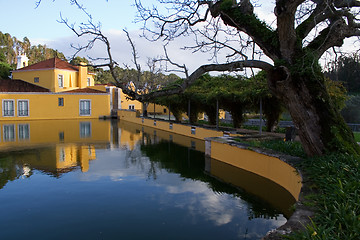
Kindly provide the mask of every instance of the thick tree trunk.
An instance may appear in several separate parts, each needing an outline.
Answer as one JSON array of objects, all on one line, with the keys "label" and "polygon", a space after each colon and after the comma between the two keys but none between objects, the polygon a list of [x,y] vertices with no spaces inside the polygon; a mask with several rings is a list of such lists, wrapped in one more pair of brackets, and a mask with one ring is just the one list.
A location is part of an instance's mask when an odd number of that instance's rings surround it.
[{"label": "thick tree trunk", "polygon": [[205,112],[208,117],[208,121],[210,125],[216,125],[216,116],[217,112],[216,111],[216,107],[207,107],[209,108],[205,108]]},{"label": "thick tree trunk", "polygon": [[240,128],[244,121],[244,118],[242,106],[233,106],[230,108],[230,112],[232,116],[233,126],[235,128]]},{"label": "thick tree trunk", "polygon": [[298,133],[304,149],[309,156],[317,155],[321,155],[328,152],[335,152],[354,153],[359,154],[360,150],[351,131],[347,126],[339,112],[334,106],[324,85],[324,75],[319,70],[317,73],[304,71],[304,74],[298,74],[299,70],[294,74],[286,67],[282,66],[274,69],[269,77],[269,87],[283,102],[291,114],[294,124],[299,129]]}]

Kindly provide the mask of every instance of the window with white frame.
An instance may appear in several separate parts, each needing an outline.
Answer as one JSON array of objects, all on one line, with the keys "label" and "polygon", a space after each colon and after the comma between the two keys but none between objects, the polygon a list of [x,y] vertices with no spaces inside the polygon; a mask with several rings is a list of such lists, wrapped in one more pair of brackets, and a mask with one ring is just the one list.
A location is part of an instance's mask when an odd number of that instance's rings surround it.
[{"label": "window with white frame", "polygon": [[65,149],[64,148],[60,148],[59,151],[59,162],[65,162],[66,158]]},{"label": "window with white frame", "polygon": [[80,122],[80,138],[90,138],[91,136],[91,123],[89,122]]},{"label": "window with white frame", "polygon": [[129,106],[129,110],[134,110],[135,109],[135,105],[130,104]]},{"label": "window with white frame", "polygon": [[30,128],[29,124],[18,124],[18,138],[20,141],[23,140],[29,140],[30,138]]},{"label": "window with white frame", "polygon": [[87,86],[90,86],[91,84],[91,78],[89,76],[87,79]]},{"label": "window with white frame", "polygon": [[3,100],[2,108],[3,110],[3,116],[8,116],[6,117],[14,116],[14,112],[15,108],[14,104],[14,100]]},{"label": "window with white frame", "polygon": [[13,124],[9,125],[3,125],[3,138],[4,142],[16,141],[15,140],[15,125]]},{"label": "window with white frame", "polygon": [[34,77],[34,83],[39,83],[39,77]]},{"label": "window with white frame", "polygon": [[90,116],[91,114],[91,101],[89,100],[80,100],[79,104],[80,112],[80,116]]},{"label": "window with white frame", "polygon": [[18,116],[29,116],[29,101],[27,100],[18,100]]},{"label": "window with white frame", "polygon": [[58,87],[63,88],[64,86],[64,76],[60,74],[58,74]]}]

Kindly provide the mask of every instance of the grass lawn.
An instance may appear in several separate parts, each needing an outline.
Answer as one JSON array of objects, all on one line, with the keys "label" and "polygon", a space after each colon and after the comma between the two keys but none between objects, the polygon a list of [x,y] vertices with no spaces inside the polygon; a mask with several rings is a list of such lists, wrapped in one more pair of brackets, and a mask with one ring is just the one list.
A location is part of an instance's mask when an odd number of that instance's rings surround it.
[{"label": "grass lawn", "polygon": [[[287,239],[300,240],[306,239],[331,240],[360,240],[360,156],[350,155],[346,154],[334,153],[318,157],[307,157],[303,151],[300,143],[296,142],[269,141],[259,142],[255,145],[298,156],[304,159],[299,167],[309,178],[313,193],[304,197],[308,200],[304,203],[315,208],[315,214],[311,225],[307,226],[306,231],[293,234]],[[360,133],[354,133],[358,140],[360,136]]]},{"label": "grass lawn", "polygon": [[360,132],[353,132],[355,139],[357,142],[360,142]]}]

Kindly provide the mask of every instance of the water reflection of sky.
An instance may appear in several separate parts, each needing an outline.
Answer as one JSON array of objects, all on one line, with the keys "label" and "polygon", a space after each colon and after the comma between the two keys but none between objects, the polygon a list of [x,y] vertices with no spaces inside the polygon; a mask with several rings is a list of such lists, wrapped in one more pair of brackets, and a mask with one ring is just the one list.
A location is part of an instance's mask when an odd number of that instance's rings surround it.
[{"label": "water reflection of sky", "polygon": [[[142,180],[146,180],[153,190],[153,188],[161,188],[154,194],[149,194],[149,199],[159,203],[159,211],[165,211],[174,207],[186,213],[187,222],[188,221],[195,225],[204,220],[216,226],[220,226],[228,224],[234,221],[238,231],[237,235],[240,237],[245,235],[249,238],[257,239],[262,237],[267,230],[275,228],[285,223],[286,219],[280,215],[277,219],[266,219],[256,218],[251,220],[251,224],[249,224],[248,207],[246,202],[240,198],[230,194],[214,192],[209,187],[207,183],[195,180],[183,179],[179,180],[179,174],[170,173],[158,166],[155,166],[156,175],[156,179],[149,177],[149,173],[154,167],[157,163],[151,163],[148,157],[143,156],[137,144],[131,153],[117,149],[110,152],[104,152],[106,158],[101,157],[103,156],[102,150],[97,152],[98,160],[91,163],[90,170],[86,173],[79,176],[82,181],[96,181],[102,178],[107,178],[113,181],[123,181],[128,182]],[[129,158],[129,154],[133,156],[132,160],[125,158]],[[264,230],[260,230],[259,226],[263,226]]]},{"label": "water reflection of sky", "polygon": [[[112,239],[116,238],[135,239],[194,239],[198,238],[217,239],[259,239],[268,231],[284,223],[286,219],[276,211],[272,212],[258,211],[265,216],[278,216],[278,220],[267,217],[254,217],[253,205],[241,197],[236,190],[222,191],[225,184],[216,181],[204,173],[204,164],[203,155],[175,144],[165,143],[152,145],[146,149],[141,144],[141,133],[135,129],[116,137],[122,141],[108,143],[110,132],[96,130],[105,128],[107,122],[101,122],[101,127],[95,128],[97,122],[92,123],[92,138],[87,138],[85,143],[61,142],[71,137],[77,141],[81,138],[81,124],[70,121],[66,123],[79,131],[66,131],[60,136],[63,127],[52,123],[48,131],[54,139],[52,144],[44,146],[45,138],[37,138],[36,132],[31,133],[32,144],[30,149],[26,144],[21,145],[21,151],[0,152],[0,185],[0,239]],[[32,123],[30,130],[43,129],[46,124],[40,123]],[[11,145],[12,150],[19,147],[16,142]],[[131,143],[126,142],[128,135]]]}]

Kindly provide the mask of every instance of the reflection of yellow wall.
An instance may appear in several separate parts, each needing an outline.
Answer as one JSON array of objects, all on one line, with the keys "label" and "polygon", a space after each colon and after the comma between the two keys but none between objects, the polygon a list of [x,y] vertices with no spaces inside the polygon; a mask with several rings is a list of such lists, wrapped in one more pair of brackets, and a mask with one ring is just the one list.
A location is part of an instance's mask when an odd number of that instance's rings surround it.
[{"label": "reflection of yellow wall", "polygon": [[137,139],[132,143],[136,144],[137,141],[141,140],[142,132],[154,137],[155,133],[157,138],[166,140],[171,141],[177,144],[203,152],[205,151],[205,142],[201,140],[187,137],[182,135],[174,134],[169,132],[146,126],[143,127],[140,125],[129,122],[121,121],[119,123],[119,128],[121,128],[122,132],[126,132],[126,134],[122,135],[120,140],[122,145],[130,145],[129,142],[131,143],[130,139],[130,134],[133,134],[133,139]]},{"label": "reflection of yellow wall", "polygon": [[128,146],[130,150],[133,150],[137,142],[141,140],[141,135],[139,131],[137,134],[135,130],[135,132],[129,131],[126,130],[121,128],[120,144]]},{"label": "reflection of yellow wall", "polygon": [[217,141],[211,141],[211,157],[213,158],[237,167],[264,177],[284,187],[297,201],[299,196],[302,184],[301,183],[301,177],[294,168],[277,158],[258,153],[247,149],[243,149],[236,146],[232,146],[225,143],[215,142]]},{"label": "reflection of yellow wall", "polygon": [[[176,134],[187,136],[193,138],[203,140],[208,137],[216,137],[225,135],[223,131],[218,131],[210,129],[203,128],[180,124],[172,123],[165,121],[142,118],[137,117],[136,112],[127,111],[119,110],[118,113],[118,118],[121,120],[139,124],[142,126],[146,126],[155,128],[161,130]],[[171,123],[172,125],[172,130],[170,127]]]},{"label": "reflection of yellow wall", "polygon": [[59,144],[59,145],[43,148],[42,148],[34,154],[28,154],[27,157],[21,159],[23,163],[32,167],[42,170],[53,172],[59,172],[70,169],[74,167],[80,166],[83,172],[87,172],[89,168],[89,161],[96,159],[95,147],[91,145],[87,146],[83,146],[74,144]]},{"label": "reflection of yellow wall", "polygon": [[[63,143],[93,143],[97,142],[102,143],[109,143],[110,141],[111,130],[109,121],[100,121],[97,119],[88,119],[84,120],[53,120],[31,121],[4,121],[0,122],[0,150],[3,148],[23,146],[28,146],[40,144]],[[13,139],[6,138],[5,134],[6,126],[13,126],[14,132]],[[20,131],[24,129],[23,125],[30,131],[26,134]]]},{"label": "reflection of yellow wall", "polygon": [[[20,94],[16,93],[0,93],[0,99],[7,99],[15,101],[15,117],[4,117],[2,114],[2,103],[0,103],[0,120],[23,120],[27,119],[31,120],[38,119],[58,119],[81,118],[97,118],[101,116],[109,115],[110,112],[109,95],[105,93],[103,94],[93,94],[59,93],[24,93]],[[18,117],[17,111],[18,109],[17,100],[28,100],[29,104],[29,116],[23,117]],[[80,116],[80,100],[90,100],[91,104],[91,116]],[[64,98],[64,106],[58,106],[59,98]]]},{"label": "reflection of yellow wall", "polygon": [[292,211],[290,208],[296,201],[294,197],[286,190],[282,187],[266,178],[245,170],[237,167],[212,158],[206,161],[207,165],[207,169],[211,175],[225,182],[238,187],[265,200],[274,206],[278,209],[280,209],[282,213],[284,213],[286,217],[291,217]]},{"label": "reflection of yellow wall", "polygon": [[[87,87],[87,79],[90,78],[90,86],[94,86],[94,79],[92,75],[87,73],[87,67],[83,67],[79,66],[79,72],[72,70],[54,69],[36,70],[32,70],[20,71],[22,70],[12,72],[12,79],[19,79],[48,89],[52,92],[58,92],[67,91],[79,88],[83,88]],[[58,74],[64,75],[63,76],[64,85],[61,89],[58,84]],[[34,78],[39,78],[39,82],[37,83],[34,82]]]}]

